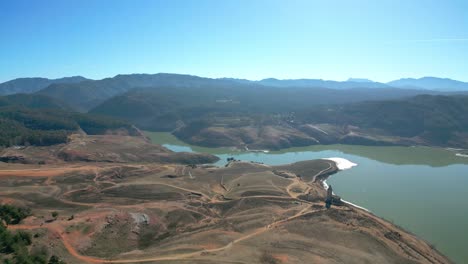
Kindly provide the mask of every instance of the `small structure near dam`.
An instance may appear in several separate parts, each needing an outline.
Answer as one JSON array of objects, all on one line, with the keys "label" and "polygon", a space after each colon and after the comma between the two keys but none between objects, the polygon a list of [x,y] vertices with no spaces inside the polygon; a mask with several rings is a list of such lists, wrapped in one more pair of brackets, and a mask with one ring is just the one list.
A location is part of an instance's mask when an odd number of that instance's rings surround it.
[{"label": "small structure near dam", "polygon": [[330,185],[327,190],[327,195],[325,200],[326,208],[329,209],[330,209],[332,204],[338,206],[344,205],[343,204],[343,203],[340,196],[334,195],[333,192],[332,186]]}]

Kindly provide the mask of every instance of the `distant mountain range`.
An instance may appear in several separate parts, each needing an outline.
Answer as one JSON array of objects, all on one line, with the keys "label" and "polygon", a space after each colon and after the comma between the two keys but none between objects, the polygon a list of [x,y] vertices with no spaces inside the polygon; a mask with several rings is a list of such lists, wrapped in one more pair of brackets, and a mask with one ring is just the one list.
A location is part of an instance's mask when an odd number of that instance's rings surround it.
[{"label": "distant mountain range", "polygon": [[406,78],[393,81],[386,83],[375,82],[369,79],[355,78],[350,78],[346,81],[337,81],[317,79],[283,79],[283,80],[272,78],[263,79],[258,81],[253,81],[242,79],[222,78],[225,80],[229,80],[244,83],[254,83],[267,86],[280,87],[316,87],[345,90],[343,89],[362,88],[394,88],[417,89],[440,91],[448,92],[449,91],[468,91],[468,83],[466,82],[459,81],[446,78],[427,77],[417,79],[411,78]]},{"label": "distant mountain range", "polygon": [[459,81],[446,78],[426,77],[417,79],[411,78],[400,79],[386,83],[390,86],[401,88],[421,88],[430,90],[449,91],[468,91],[468,83],[466,82]]},{"label": "distant mountain range", "polygon": [[[317,95],[327,103],[344,103],[359,100],[377,100],[397,98],[412,96],[419,94],[431,94],[452,93],[457,91],[468,92],[468,83],[447,79],[431,77],[426,77],[419,79],[402,79],[386,83],[373,82],[367,79],[350,78],[346,81],[333,81],[317,79],[298,79],[282,80],[271,78],[255,81],[243,79],[224,78],[216,79],[199,77],[190,75],[159,73],[157,74],[136,74],[118,75],[114,77],[100,80],[92,80],[79,76],[56,79],[36,78],[20,78],[0,84],[0,95],[8,95],[20,93],[35,93],[48,96],[64,102],[76,110],[85,112],[99,105],[108,99],[125,93],[136,88],[180,88],[195,89],[208,88],[216,91],[220,89],[227,91],[261,89],[270,88],[276,90],[281,87],[286,93],[284,98],[289,98],[291,93]],[[336,93],[341,90],[348,92],[342,93]],[[301,91],[308,88],[309,92]],[[346,98],[340,99],[346,94]]]},{"label": "distant mountain range", "polygon": [[[94,82],[108,83],[112,80],[115,81],[113,86],[127,83],[123,86],[136,87],[165,86],[184,86],[199,87],[205,85],[206,81],[216,82],[221,85],[226,81],[244,84],[258,84],[266,86],[279,87],[300,87],[341,89],[364,88],[399,88],[420,89],[440,91],[468,91],[468,83],[447,78],[429,77],[425,77],[417,79],[413,78],[405,78],[392,81],[385,83],[375,82],[371,80],[362,78],[350,78],[346,81],[339,81],[316,79],[282,79],[270,78],[254,81],[245,79],[225,78],[213,79],[200,77],[191,75],[159,73],[157,74],[123,74],[110,78],[95,81],[80,76],[66,77],[57,79],[37,78],[20,78],[5,82],[0,84],[0,95],[7,95],[17,93],[33,93],[54,84],[75,84],[86,81],[90,84]],[[127,90],[129,87],[124,87],[119,90]],[[100,83],[95,86],[101,86]]]},{"label": "distant mountain range", "polygon": [[346,81],[351,82],[359,82],[364,83],[373,82],[372,80],[363,78],[350,78]]},{"label": "distant mountain range", "polygon": [[388,88],[391,87],[383,83],[368,81],[369,82],[364,82],[361,80],[352,79],[344,82],[326,80],[316,79],[298,79],[280,80],[271,78],[258,81],[258,83],[268,86],[285,87],[320,87],[332,89],[340,89],[340,90],[356,88]]},{"label": "distant mountain range", "polygon": [[52,97],[64,101],[77,110],[83,112],[93,108],[111,97],[122,94],[135,88],[184,88],[197,89],[205,87],[211,87],[216,88],[246,86],[236,82],[214,79],[200,77],[188,75],[158,73],[160,74],[140,74],[118,75],[112,78],[108,78],[100,80],[88,80],[77,83],[59,83],[53,84],[37,92]]},{"label": "distant mountain range", "polygon": [[[46,144],[64,141],[70,132],[80,129],[88,133],[103,133],[107,130],[134,124],[143,129],[155,131],[169,131],[188,142],[210,146],[233,146],[235,141],[259,147],[277,148],[325,143],[376,144],[421,144],[447,146],[468,146],[467,121],[464,117],[468,109],[464,106],[467,102],[468,89],[463,82],[437,78],[404,79],[384,84],[365,79],[351,79],[342,82],[307,79],[288,80],[266,79],[258,81],[224,78],[216,79],[187,75],[161,73],[120,75],[100,80],[90,80],[83,77],[74,77],[51,80],[40,78],[17,79],[0,85],[1,93],[14,93],[0,98],[0,127],[9,133],[3,135],[7,140],[3,144],[12,145],[23,142]],[[57,131],[51,139],[46,138],[49,130]],[[326,130],[323,123],[329,124],[334,129]],[[83,114],[72,113],[73,111],[88,112]],[[258,136],[245,137],[245,133]],[[119,119],[126,120],[122,123],[114,121]]]}]

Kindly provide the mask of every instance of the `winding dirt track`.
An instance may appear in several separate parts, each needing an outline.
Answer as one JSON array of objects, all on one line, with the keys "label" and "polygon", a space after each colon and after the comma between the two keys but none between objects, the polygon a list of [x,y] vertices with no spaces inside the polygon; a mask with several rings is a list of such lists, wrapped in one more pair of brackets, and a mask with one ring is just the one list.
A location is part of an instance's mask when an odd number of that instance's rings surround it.
[{"label": "winding dirt track", "polygon": [[[316,213],[325,210],[321,209],[309,211],[313,203],[301,200],[301,202],[309,204],[295,215],[279,220],[275,221],[265,226],[255,229],[254,231],[240,237],[223,246],[217,248],[194,251],[195,252],[177,254],[147,258],[131,259],[105,259],[82,255],[71,245],[70,241],[62,227],[55,223],[40,225],[18,225],[8,226],[9,229],[16,230],[26,230],[46,228],[53,234],[62,241],[63,245],[70,254],[81,261],[89,263],[138,263],[159,261],[176,260],[191,258],[199,256],[205,253],[213,253],[228,249],[238,243],[256,236],[270,230],[275,227],[305,215]],[[53,177],[70,171],[83,170],[83,166],[78,168],[53,169],[54,175],[46,174],[47,170],[42,169],[26,170],[20,170],[0,171],[0,176],[11,176],[12,172],[16,176],[32,176],[30,172],[38,172],[33,176],[39,177]],[[319,172],[313,176],[313,180],[309,182],[304,182],[296,178],[289,179],[293,182],[288,185],[286,189],[290,197],[272,196],[264,195],[241,197],[244,198],[269,198],[297,200],[297,194],[290,192],[290,187],[295,184],[304,184],[309,187],[305,190],[311,189],[308,183],[314,182],[317,176],[333,167],[329,162],[329,167]],[[199,193],[199,192],[169,184],[159,183],[157,184],[165,185],[185,191]],[[99,175],[95,167],[86,166],[86,170],[94,169],[96,174],[94,181],[97,182]],[[93,204],[77,203],[60,199],[66,203],[89,206]],[[203,197],[210,199],[208,195],[201,193]]]},{"label": "winding dirt track", "polygon": [[332,163],[330,162],[325,162],[328,163],[328,167],[327,168],[320,171],[312,177],[312,180],[307,183],[311,183],[316,182],[316,178],[320,175],[332,168]]},{"label": "winding dirt track", "polygon": [[[331,162],[326,162],[328,165],[328,167],[320,171],[314,175],[310,181],[306,182],[303,181],[298,177],[290,179],[293,181],[286,187],[286,191],[290,197],[295,198],[302,194],[306,194],[310,191],[312,187],[309,184],[316,182],[316,178],[320,175],[329,170],[333,167]],[[295,185],[306,185],[306,186],[305,190],[301,193],[297,193],[291,192],[291,188]]]},{"label": "winding dirt track", "polygon": [[54,168],[42,169],[44,168],[32,169],[26,169],[4,170],[0,170],[0,177],[45,177],[49,178],[62,175],[66,173],[80,171],[89,171],[99,168],[95,166],[81,166],[79,167],[70,167]]},{"label": "winding dirt track", "polygon": [[287,222],[305,215],[309,215],[315,213],[325,210],[326,209],[320,209],[312,211],[306,211],[311,208],[308,206],[296,214],[287,218],[273,222],[266,226],[259,228],[248,234],[236,239],[224,246],[207,250],[201,250],[189,253],[177,254],[172,255],[148,258],[132,259],[104,259],[81,255],[69,242],[69,240],[64,231],[56,225],[51,224],[46,226],[38,226],[18,225],[8,226],[8,229],[15,230],[26,230],[46,228],[58,237],[60,238],[64,246],[71,255],[80,260],[89,263],[138,263],[159,261],[187,259],[188,258],[199,256],[204,253],[212,253],[221,251],[230,248],[235,244],[261,234],[275,227]]}]

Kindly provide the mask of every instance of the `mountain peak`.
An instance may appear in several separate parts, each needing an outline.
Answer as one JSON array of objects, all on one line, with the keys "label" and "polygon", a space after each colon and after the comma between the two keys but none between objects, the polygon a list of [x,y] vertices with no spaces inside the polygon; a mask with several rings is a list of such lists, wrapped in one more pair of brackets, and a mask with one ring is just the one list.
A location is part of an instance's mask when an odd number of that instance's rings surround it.
[{"label": "mountain peak", "polygon": [[369,79],[363,78],[350,78],[346,81],[349,82],[357,82],[368,83],[372,83],[373,81]]}]

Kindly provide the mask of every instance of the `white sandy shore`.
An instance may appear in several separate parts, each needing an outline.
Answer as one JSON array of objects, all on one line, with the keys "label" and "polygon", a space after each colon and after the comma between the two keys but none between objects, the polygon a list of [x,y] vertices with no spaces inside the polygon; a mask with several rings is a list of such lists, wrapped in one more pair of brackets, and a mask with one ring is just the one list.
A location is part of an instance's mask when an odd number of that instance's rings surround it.
[{"label": "white sandy shore", "polygon": [[326,158],[323,160],[330,160],[335,162],[338,169],[340,170],[344,170],[349,169],[355,166],[357,166],[357,164],[350,161],[346,159],[337,157],[333,157],[331,158]]},{"label": "white sandy shore", "polygon": [[[334,158],[327,158],[323,160],[330,160],[335,162],[338,169],[341,170],[346,170],[351,168],[355,166],[357,166],[357,164],[350,161],[346,159],[337,157],[332,157]],[[342,199],[343,202],[354,207],[370,212],[370,210],[347,201]],[[326,189],[328,189],[328,185],[326,182],[326,180],[325,180],[321,183],[323,183],[323,187]]]},{"label": "white sandy shore", "polygon": [[368,210],[368,209],[357,205],[342,199],[343,202],[357,208],[364,210],[368,212],[370,212],[370,210]]}]

